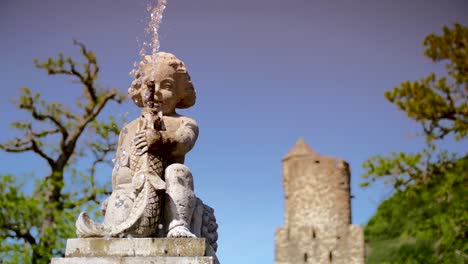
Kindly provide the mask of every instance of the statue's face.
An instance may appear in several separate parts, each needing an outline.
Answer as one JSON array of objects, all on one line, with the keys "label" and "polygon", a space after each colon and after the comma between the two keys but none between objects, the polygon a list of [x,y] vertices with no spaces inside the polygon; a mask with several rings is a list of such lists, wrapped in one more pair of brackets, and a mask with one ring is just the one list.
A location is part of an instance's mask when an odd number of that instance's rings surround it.
[{"label": "statue's face", "polygon": [[[155,86],[155,94],[154,99],[156,106],[161,109],[164,115],[169,115],[175,113],[176,105],[181,100],[180,96],[178,92],[178,88],[179,80],[178,80],[174,65],[166,63],[165,61],[162,61],[157,65],[155,73],[151,74],[151,70],[149,66],[145,68],[145,76],[149,77],[144,77],[143,82],[144,86],[141,92],[143,93],[142,97],[143,99],[147,90],[148,86],[153,85]],[[152,75],[155,78],[151,78]]]},{"label": "statue's face", "polygon": [[148,91],[148,86],[154,86],[155,90],[154,100],[157,105],[163,112],[166,115],[174,114],[176,108],[187,108],[192,106],[195,102],[196,98],[196,94],[184,63],[178,59],[173,54],[161,52],[157,56],[157,61],[155,66],[151,65],[152,57],[146,56],[140,64],[139,68],[135,73],[135,79],[132,83],[128,91],[135,104],[140,107],[144,107],[144,102],[147,101]]},{"label": "statue's face", "polygon": [[145,86],[154,85],[155,87],[155,91],[154,98],[155,106],[162,110],[163,114],[166,115],[174,114],[175,112],[176,106],[179,100],[179,97],[177,93],[176,84],[176,80],[172,76],[168,76],[165,78],[157,79],[152,82],[147,82]]}]

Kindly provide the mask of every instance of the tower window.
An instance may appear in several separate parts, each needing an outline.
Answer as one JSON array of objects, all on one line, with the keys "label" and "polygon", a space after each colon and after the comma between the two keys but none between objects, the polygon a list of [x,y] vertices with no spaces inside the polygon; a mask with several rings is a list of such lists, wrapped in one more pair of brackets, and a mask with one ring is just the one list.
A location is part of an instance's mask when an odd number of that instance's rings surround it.
[{"label": "tower window", "polygon": [[306,253],[305,252],[303,258],[304,256],[304,263],[308,262],[308,254]]},{"label": "tower window", "polygon": [[333,256],[331,250],[329,253],[329,262],[331,263],[333,259]]}]

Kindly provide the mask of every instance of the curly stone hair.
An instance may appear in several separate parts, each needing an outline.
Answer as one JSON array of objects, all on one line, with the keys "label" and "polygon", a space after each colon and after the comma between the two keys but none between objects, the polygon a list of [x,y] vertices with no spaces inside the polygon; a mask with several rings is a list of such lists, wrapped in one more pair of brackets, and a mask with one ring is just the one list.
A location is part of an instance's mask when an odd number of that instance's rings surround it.
[{"label": "curly stone hair", "polygon": [[196,100],[196,93],[189,74],[184,63],[173,54],[164,52],[159,52],[154,56],[145,56],[144,60],[140,62],[138,70],[135,70],[135,79],[128,90],[129,95],[138,107],[143,107],[142,91],[141,91],[143,80],[149,77],[144,75],[151,75],[150,63],[155,57],[157,61],[154,75],[157,75],[158,69],[164,64],[172,67],[174,71],[173,75],[177,82],[177,87],[176,92],[180,99],[175,108],[183,109],[188,108],[194,105]]}]

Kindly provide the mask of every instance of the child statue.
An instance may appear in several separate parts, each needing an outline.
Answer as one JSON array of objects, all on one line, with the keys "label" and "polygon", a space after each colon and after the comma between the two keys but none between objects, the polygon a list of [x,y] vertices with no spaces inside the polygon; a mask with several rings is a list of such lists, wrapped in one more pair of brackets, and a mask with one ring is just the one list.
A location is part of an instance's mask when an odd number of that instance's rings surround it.
[{"label": "child statue", "polygon": [[198,136],[198,126],[195,120],[176,113],[176,108],[188,108],[195,104],[196,97],[195,90],[184,63],[170,53],[159,52],[153,57],[148,56],[140,63],[140,67],[129,90],[129,94],[137,106],[143,107],[142,115],[125,126],[120,134],[114,168],[112,174],[112,194],[103,204],[102,209],[104,216],[104,224],[94,223],[84,212],[80,214],[76,224],[78,237],[101,237],[105,236],[118,237],[205,237],[216,251],[217,227],[212,209],[195,196],[192,175],[188,167],[183,164],[186,154],[193,148]]}]

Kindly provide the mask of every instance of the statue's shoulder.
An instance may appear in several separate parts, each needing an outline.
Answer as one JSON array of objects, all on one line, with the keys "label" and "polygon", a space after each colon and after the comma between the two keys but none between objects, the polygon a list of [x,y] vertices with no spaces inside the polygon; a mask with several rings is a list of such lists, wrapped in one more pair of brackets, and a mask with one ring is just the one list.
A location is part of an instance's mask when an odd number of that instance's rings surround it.
[{"label": "statue's shoulder", "polygon": [[129,123],[124,126],[124,127],[131,128],[136,128],[137,125],[139,120],[140,120],[139,116],[138,118],[136,118]]},{"label": "statue's shoulder", "polygon": [[182,122],[184,126],[188,128],[196,134],[198,135],[199,131],[198,123],[193,119],[188,117],[183,116],[183,122]]},{"label": "statue's shoulder", "polygon": [[181,116],[182,119],[184,123],[193,125],[197,127],[198,127],[198,125],[195,119],[189,117],[183,116]]},{"label": "statue's shoulder", "polygon": [[172,122],[176,122],[180,124],[178,125],[187,125],[191,127],[196,127],[198,130],[198,125],[195,119],[186,116],[180,115],[174,115],[172,116],[165,116],[165,121]]}]

